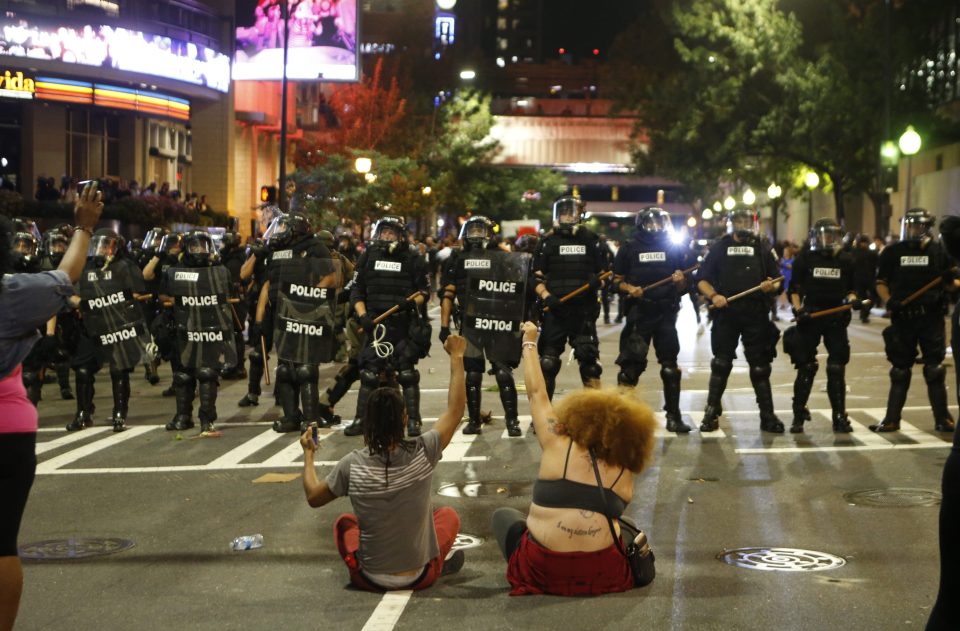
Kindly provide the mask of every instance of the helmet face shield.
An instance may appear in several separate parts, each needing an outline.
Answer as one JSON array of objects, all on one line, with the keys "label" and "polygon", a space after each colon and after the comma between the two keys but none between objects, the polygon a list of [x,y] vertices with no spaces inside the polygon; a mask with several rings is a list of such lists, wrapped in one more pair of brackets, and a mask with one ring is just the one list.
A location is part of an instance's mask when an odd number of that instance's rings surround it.
[{"label": "helmet face shield", "polygon": [[168,233],[164,230],[155,228],[148,231],[143,240],[141,246],[142,249],[147,250],[156,251],[160,249],[163,238]]},{"label": "helmet face shield", "polygon": [[844,238],[841,227],[832,221],[820,220],[811,231],[809,244],[811,250],[831,253],[839,251],[844,246]]},{"label": "helmet face shield", "polygon": [[96,235],[91,241],[88,256],[103,259],[115,257],[118,252],[120,245],[119,238],[113,235]]},{"label": "helmet face shield", "polygon": [[13,241],[13,251],[27,257],[35,257],[39,252],[39,245],[35,237],[29,233],[15,233]]},{"label": "helmet face shield", "polygon": [[160,244],[159,251],[165,254],[172,255],[176,255],[180,253],[181,249],[181,235],[174,233],[163,235]]},{"label": "helmet face shield", "polygon": [[286,215],[281,214],[272,219],[267,229],[264,234],[264,242],[270,247],[282,246],[286,244],[292,235],[288,224],[286,221]]},{"label": "helmet face shield", "polygon": [[743,209],[734,211],[728,216],[727,223],[727,230],[728,234],[733,234],[741,238],[749,238],[759,234],[759,220],[757,214],[748,210]]},{"label": "helmet face shield", "polygon": [[669,215],[666,211],[658,208],[650,208],[642,211],[638,214],[636,223],[644,232],[652,234],[671,234],[673,231],[673,225]]},{"label": "helmet face shield", "polygon": [[569,227],[578,224],[582,218],[582,202],[573,197],[564,197],[557,200],[553,206],[553,225],[556,227]]},{"label": "helmet face shield", "polygon": [[394,226],[388,224],[379,226],[376,233],[374,236],[374,240],[388,242],[398,242],[401,236]]},{"label": "helmet face shield", "polygon": [[371,237],[373,241],[384,245],[388,245],[402,242],[405,239],[406,231],[405,227],[406,223],[403,217],[395,215],[386,215],[375,223],[372,230]]},{"label": "helmet face shield", "polygon": [[48,235],[46,253],[51,256],[61,256],[66,253],[69,246],[69,241],[66,236],[61,233]]},{"label": "helmet face shield", "polygon": [[920,242],[931,237],[931,233],[934,221],[933,217],[928,214],[924,211],[915,211],[911,210],[901,219],[901,241]]}]

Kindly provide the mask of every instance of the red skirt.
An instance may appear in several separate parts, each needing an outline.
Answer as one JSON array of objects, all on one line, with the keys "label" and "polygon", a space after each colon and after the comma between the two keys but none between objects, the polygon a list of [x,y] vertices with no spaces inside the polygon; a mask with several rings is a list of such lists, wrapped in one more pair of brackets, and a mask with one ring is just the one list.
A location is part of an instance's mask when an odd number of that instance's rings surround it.
[{"label": "red skirt", "polygon": [[590,552],[558,552],[547,549],[534,540],[527,531],[522,536],[520,544],[511,556],[508,563],[507,578],[512,587],[510,595],[545,594],[569,596],[594,595],[626,591],[634,587],[633,579],[628,562],[616,546],[612,545],[606,549]]}]

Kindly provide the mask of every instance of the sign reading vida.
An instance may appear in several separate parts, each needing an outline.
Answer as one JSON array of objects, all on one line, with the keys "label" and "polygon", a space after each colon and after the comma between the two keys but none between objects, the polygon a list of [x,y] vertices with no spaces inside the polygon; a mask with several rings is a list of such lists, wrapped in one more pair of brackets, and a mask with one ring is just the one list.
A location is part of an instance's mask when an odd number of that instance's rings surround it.
[{"label": "sign reading vida", "polygon": [[17,71],[13,74],[8,69],[0,78],[0,96],[11,98],[33,99],[35,89],[35,83],[33,79],[25,77],[22,71]]}]

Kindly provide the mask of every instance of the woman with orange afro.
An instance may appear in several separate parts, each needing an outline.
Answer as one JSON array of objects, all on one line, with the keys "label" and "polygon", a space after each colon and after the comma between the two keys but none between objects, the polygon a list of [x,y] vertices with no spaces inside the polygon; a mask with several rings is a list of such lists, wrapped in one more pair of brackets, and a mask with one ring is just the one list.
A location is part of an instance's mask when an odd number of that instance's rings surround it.
[{"label": "woman with orange afro", "polygon": [[[511,595],[533,594],[584,595],[626,591],[635,586],[634,575],[623,551],[630,542],[621,540],[619,519],[633,496],[634,477],[650,463],[655,440],[655,419],[650,409],[627,393],[610,390],[584,389],[568,395],[554,407],[548,398],[537,352],[538,327],[528,322],[523,324],[524,375],[534,428],[543,452],[528,516],[512,508],[499,508],[493,515],[493,532],[508,564],[507,577],[512,587]],[[653,576],[653,555],[643,541],[645,576]]]}]

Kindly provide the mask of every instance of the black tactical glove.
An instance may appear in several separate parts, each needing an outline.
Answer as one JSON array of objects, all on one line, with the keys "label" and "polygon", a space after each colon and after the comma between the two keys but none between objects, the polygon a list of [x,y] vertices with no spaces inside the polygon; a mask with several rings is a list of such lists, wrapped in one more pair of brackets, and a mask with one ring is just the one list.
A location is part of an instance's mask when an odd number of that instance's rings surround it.
[{"label": "black tactical glove", "polygon": [[799,309],[795,308],[793,309],[793,313],[796,319],[797,323],[803,323],[811,321],[811,313],[807,307],[800,307]]},{"label": "black tactical glove", "polygon": [[368,334],[372,332],[375,327],[374,319],[372,315],[368,312],[361,316],[359,320],[360,325],[364,332]]},{"label": "black tactical glove", "polygon": [[451,331],[449,326],[444,326],[440,328],[439,337],[441,344],[444,344],[447,338],[451,335]]},{"label": "black tactical glove", "polygon": [[544,307],[552,311],[555,311],[562,308],[563,303],[558,297],[553,294],[551,294],[544,299]]},{"label": "black tactical glove", "polygon": [[900,312],[902,308],[902,304],[901,300],[892,297],[886,301],[886,307],[891,314],[895,314]]},{"label": "black tactical glove", "polygon": [[259,347],[263,335],[262,324],[258,322],[253,322],[249,324],[248,335],[248,345],[255,348]]},{"label": "black tactical glove", "polygon": [[593,274],[588,277],[588,284],[590,289],[594,291],[598,290],[601,286],[602,282],[597,274]]},{"label": "black tactical glove", "polygon": [[400,304],[400,311],[416,311],[419,306],[415,299],[408,299]]}]

